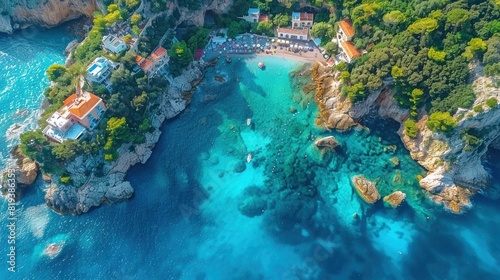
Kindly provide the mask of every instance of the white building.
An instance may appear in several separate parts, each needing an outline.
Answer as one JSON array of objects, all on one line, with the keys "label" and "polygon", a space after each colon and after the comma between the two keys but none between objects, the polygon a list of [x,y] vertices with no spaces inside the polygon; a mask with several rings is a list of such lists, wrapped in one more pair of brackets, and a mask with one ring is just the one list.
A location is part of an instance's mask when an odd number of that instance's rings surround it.
[{"label": "white building", "polygon": [[113,35],[108,35],[103,37],[102,42],[103,44],[105,49],[111,52],[116,54],[126,50],[127,48],[126,44],[124,41],[117,37]]},{"label": "white building", "polygon": [[311,13],[301,12],[293,12],[292,15],[292,28],[311,28],[313,24],[314,16],[315,15]]},{"label": "white building", "polygon": [[242,19],[246,20],[248,22],[253,23],[257,23],[259,22],[260,14],[260,9],[258,8],[249,8],[248,11],[247,15],[242,17]]},{"label": "white building", "polygon": [[88,66],[87,71],[87,81],[95,83],[102,84],[110,78],[112,69],[115,70],[119,65],[116,63],[114,63],[107,59],[103,57],[98,57]]},{"label": "white building", "polygon": [[302,29],[282,28],[277,28],[277,30],[278,38],[287,39],[291,39],[302,40],[306,41],[309,40],[309,30],[307,29]]},{"label": "white building", "polygon": [[350,63],[362,54],[359,52],[351,41],[353,36],[355,35],[355,30],[352,25],[350,21],[345,19],[338,22],[337,42],[339,47],[340,52],[339,57],[342,60],[347,61],[345,62]]}]

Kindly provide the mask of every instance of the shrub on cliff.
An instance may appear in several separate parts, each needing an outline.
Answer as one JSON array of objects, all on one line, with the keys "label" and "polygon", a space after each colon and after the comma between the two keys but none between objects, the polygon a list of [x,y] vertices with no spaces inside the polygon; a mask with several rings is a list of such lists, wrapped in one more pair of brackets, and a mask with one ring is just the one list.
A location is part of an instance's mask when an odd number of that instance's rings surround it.
[{"label": "shrub on cliff", "polygon": [[492,97],[486,100],[486,105],[491,108],[496,108],[498,105],[498,100],[496,98]]},{"label": "shrub on cliff", "polygon": [[411,138],[415,138],[419,130],[416,123],[413,119],[407,119],[404,123],[405,130],[405,134],[409,137]]},{"label": "shrub on cliff", "polygon": [[50,81],[55,81],[66,73],[67,70],[65,66],[58,64],[52,64],[46,71],[47,76]]},{"label": "shrub on cliff", "polygon": [[180,75],[183,69],[193,60],[193,56],[191,50],[187,46],[186,41],[182,41],[177,43],[173,44],[169,51],[170,58],[169,64],[171,71],[172,75],[176,76]]},{"label": "shrub on cliff", "polygon": [[429,116],[429,118],[426,123],[427,126],[430,130],[435,131],[440,131],[447,132],[452,130],[452,129],[456,127],[457,123],[457,121],[451,116],[449,112],[435,112]]}]

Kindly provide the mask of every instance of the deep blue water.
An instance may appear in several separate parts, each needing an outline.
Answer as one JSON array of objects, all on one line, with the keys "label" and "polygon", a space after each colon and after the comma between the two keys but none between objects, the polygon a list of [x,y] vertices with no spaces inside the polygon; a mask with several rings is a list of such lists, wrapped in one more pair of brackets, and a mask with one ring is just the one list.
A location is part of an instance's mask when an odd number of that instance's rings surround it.
[{"label": "deep blue water", "polygon": [[[392,123],[369,121],[371,131],[359,130],[344,134],[324,132],[314,126],[316,107],[296,89],[291,87],[288,73],[300,65],[276,57],[236,59],[230,65],[222,61],[217,67],[208,69],[206,77],[194,95],[192,103],[185,112],[164,124],[161,138],[147,164],[135,166],[127,175],[136,191],[132,199],[124,203],[100,207],[82,216],[60,216],[53,213],[44,205],[42,183],[29,191],[18,206],[17,274],[7,272],[6,228],[0,229],[0,265],[0,279],[499,279],[500,246],[496,239],[500,226],[498,202],[477,196],[473,199],[474,209],[461,216],[446,213],[428,201],[419,189],[416,178],[423,170],[412,161],[395,134],[387,135]],[[0,64],[4,70],[11,64],[4,57],[19,57],[19,50],[32,50],[30,64],[44,67],[18,67],[8,72],[9,90],[0,89],[2,102],[9,104],[9,111],[0,110],[2,131],[17,121],[9,115],[18,108],[36,109],[47,81],[42,79],[47,65],[64,60],[61,54],[70,37],[61,29],[0,38]],[[396,210],[385,208],[381,202],[369,207],[353,191],[348,180],[357,173],[377,180],[382,196],[399,188],[408,194],[407,202]],[[333,134],[341,144],[341,150],[330,158],[320,160],[310,146],[314,138]],[[40,254],[48,244],[65,239],[64,249],[56,259],[47,259]],[[6,225],[7,204],[3,203],[0,210],[1,222]],[[400,161],[399,169],[389,165],[388,160],[396,155]],[[498,174],[499,168],[491,155],[492,173]],[[11,143],[3,138],[0,148],[5,152]],[[256,66],[260,59],[266,63],[266,71],[261,71]],[[215,75],[222,75],[228,82],[222,84],[214,80]],[[253,210],[253,218],[243,215],[240,209]],[[29,97],[17,98],[17,92],[29,92]],[[253,161],[245,163],[250,152]],[[252,126],[245,125],[248,118],[252,120]],[[298,111],[292,114],[290,106],[294,106]],[[23,75],[38,78],[22,79]]]}]

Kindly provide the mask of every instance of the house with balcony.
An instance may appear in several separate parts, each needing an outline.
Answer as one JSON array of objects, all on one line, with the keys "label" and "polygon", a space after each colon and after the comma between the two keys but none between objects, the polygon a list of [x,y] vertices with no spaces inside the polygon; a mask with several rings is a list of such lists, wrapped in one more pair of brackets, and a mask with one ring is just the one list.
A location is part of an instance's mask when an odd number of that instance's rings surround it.
[{"label": "house with balcony", "polygon": [[48,125],[44,128],[43,133],[45,136],[57,142],[61,143],[68,139],[78,140],[87,130],[92,130],[97,127],[98,124],[104,115],[106,108],[101,98],[91,93],[87,92],[82,89],[83,83],[83,78],[81,78],[76,88],[75,93],[69,96],[64,102],[62,107],[50,116],[47,120]]},{"label": "house with balcony", "polygon": [[313,13],[301,12],[293,12],[292,15],[292,27],[293,29],[298,28],[311,28],[313,24],[314,19],[314,15]]},{"label": "house with balcony", "polygon": [[336,37],[340,52],[339,57],[342,60],[346,61],[347,63],[351,63],[355,59],[361,55],[361,52],[357,50],[353,43],[351,41],[355,34],[355,30],[352,25],[352,24],[347,18],[338,22],[338,29]]},{"label": "house with balcony", "polygon": [[109,35],[104,36],[102,40],[103,46],[106,50],[115,54],[117,54],[127,49],[127,45],[126,44],[123,40],[116,36],[111,34]]},{"label": "house with balcony", "polygon": [[169,57],[166,49],[160,46],[153,51],[146,59],[140,55],[136,56],[136,62],[139,66],[144,72],[144,73],[150,77],[152,77],[164,71],[164,67],[169,61]]},{"label": "house with balcony", "polygon": [[93,61],[89,65],[87,69],[87,81],[98,84],[102,84],[107,85],[111,76],[112,72],[111,71],[117,69],[120,64],[112,62],[104,57],[98,57]]}]

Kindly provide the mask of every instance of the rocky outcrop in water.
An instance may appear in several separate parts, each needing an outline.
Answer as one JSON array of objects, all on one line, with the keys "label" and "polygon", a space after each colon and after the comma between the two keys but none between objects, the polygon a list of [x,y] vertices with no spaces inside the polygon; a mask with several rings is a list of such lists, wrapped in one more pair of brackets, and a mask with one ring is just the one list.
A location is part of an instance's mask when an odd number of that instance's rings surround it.
[{"label": "rocky outcrop in water", "polygon": [[117,160],[111,163],[103,161],[103,155],[92,157],[77,157],[67,168],[74,185],[65,185],[54,179],[46,193],[45,198],[47,205],[57,212],[63,214],[81,214],[89,211],[92,207],[96,207],[104,203],[112,203],[124,201],[132,196],[134,191],[129,182],[124,179],[126,173],[130,167],[138,163],[145,163],[152,154],[152,150],[160,137],[160,128],[165,119],[172,118],[184,110],[192,93],[193,88],[200,82],[203,76],[202,65],[194,62],[178,77],[170,80],[170,85],[166,92],[160,99],[159,108],[152,120],[153,132],[147,134],[145,143],[137,145],[125,144],[121,146],[118,152],[119,156]]},{"label": "rocky outcrop in water", "polygon": [[23,26],[33,24],[45,27],[53,27],[63,22],[83,16],[91,17],[97,8],[97,0],[38,0],[6,0],[0,2],[0,11],[3,11],[4,15],[0,17],[0,32],[11,33],[16,26]]},{"label": "rocky outcrop in water", "polygon": [[[38,163],[30,159],[22,154],[18,146],[16,146],[11,150],[11,154],[15,161],[8,164],[9,168],[15,170],[14,172],[16,183],[15,197],[16,201],[20,199],[25,188],[31,186],[35,181],[38,175],[39,167]],[[1,191],[4,196],[7,192],[7,181],[3,180],[2,182]],[[6,178],[8,171],[6,170],[2,172],[3,178]]]},{"label": "rocky outcrop in water", "polygon": [[360,175],[352,177],[351,181],[353,186],[361,198],[366,202],[372,204],[376,202],[380,199],[380,195],[377,190],[376,185],[374,182],[370,181],[362,175]]},{"label": "rocky outcrop in water", "polygon": [[[423,189],[427,191],[431,199],[437,203],[442,203],[446,208],[454,213],[459,213],[472,206],[469,197],[480,190],[484,191],[489,184],[491,178],[481,162],[489,147],[495,147],[500,146],[500,108],[489,109],[485,104],[485,100],[492,97],[500,101],[500,89],[494,87],[491,78],[484,76],[480,64],[472,65],[474,78],[473,85],[477,96],[473,107],[479,105],[483,107],[484,111],[480,113],[465,109],[459,109],[454,117],[460,120],[457,126],[449,136],[439,132],[432,132],[425,124],[428,118],[425,111],[420,112],[421,116],[417,123],[419,131],[415,138],[408,137],[404,132],[404,122],[409,116],[409,111],[400,108],[394,98],[394,94],[387,85],[391,82],[387,80],[382,89],[371,93],[365,101],[353,105],[348,98],[343,97],[340,90],[342,85],[336,73],[323,66],[314,66],[312,78],[316,85],[316,101],[320,110],[320,123],[328,129],[333,128],[340,130],[344,130],[356,125],[357,121],[370,112],[377,112],[380,116],[397,120],[401,125],[398,133],[413,159],[428,170],[428,174],[420,183]],[[476,135],[481,139],[481,144],[474,146],[466,145],[463,134],[467,131]]]},{"label": "rocky outcrop in water", "polygon": [[406,194],[400,191],[396,191],[384,197],[383,200],[385,203],[385,204],[390,206],[391,207],[396,208],[405,200],[406,196]]}]

